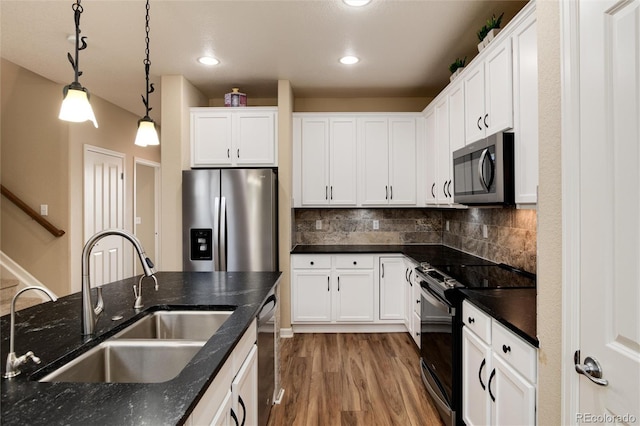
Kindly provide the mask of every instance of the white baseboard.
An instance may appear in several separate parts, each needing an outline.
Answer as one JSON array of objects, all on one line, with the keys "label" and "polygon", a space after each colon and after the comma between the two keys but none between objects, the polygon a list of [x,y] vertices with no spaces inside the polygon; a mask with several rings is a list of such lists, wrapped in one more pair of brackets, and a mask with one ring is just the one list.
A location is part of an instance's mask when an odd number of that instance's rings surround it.
[{"label": "white baseboard", "polygon": [[375,324],[296,324],[292,325],[293,333],[381,333],[404,332],[408,332],[408,331],[403,323],[389,324],[383,324],[377,323]]},{"label": "white baseboard", "polygon": [[280,337],[283,338],[292,338],[294,334],[293,329],[291,328],[281,328],[280,331]]}]

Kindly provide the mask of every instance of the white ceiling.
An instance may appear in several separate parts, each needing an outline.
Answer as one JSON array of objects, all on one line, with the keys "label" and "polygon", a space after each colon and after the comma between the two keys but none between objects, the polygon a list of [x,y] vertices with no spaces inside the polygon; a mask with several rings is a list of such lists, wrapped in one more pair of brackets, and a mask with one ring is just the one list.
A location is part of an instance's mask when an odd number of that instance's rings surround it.
[{"label": "white ceiling", "polygon": [[[476,32],[491,15],[505,12],[504,25],[527,2],[523,1],[463,0],[375,0],[363,9],[347,6],[340,0],[151,0],[151,80],[156,83],[156,92],[151,95],[152,119],[160,120],[160,75],[182,75],[211,99],[221,98],[232,87],[238,87],[251,98],[276,98],[278,79],[290,80],[296,97],[356,97],[435,96],[448,82],[448,65],[458,57],[468,56],[469,61],[477,52]],[[88,48],[80,52],[81,83],[91,92],[138,115],[145,111],[140,96],[144,91],[144,28],[145,2],[141,0],[84,0],[80,26],[83,35],[87,37]],[[75,48],[66,38],[75,31],[71,0],[2,0],[0,4],[2,57],[62,85],[69,84],[73,79],[73,71],[65,56]],[[205,67],[195,60],[205,54],[213,55],[222,62],[217,66]],[[361,62],[353,66],[339,65],[338,58],[350,53],[361,58]]]}]

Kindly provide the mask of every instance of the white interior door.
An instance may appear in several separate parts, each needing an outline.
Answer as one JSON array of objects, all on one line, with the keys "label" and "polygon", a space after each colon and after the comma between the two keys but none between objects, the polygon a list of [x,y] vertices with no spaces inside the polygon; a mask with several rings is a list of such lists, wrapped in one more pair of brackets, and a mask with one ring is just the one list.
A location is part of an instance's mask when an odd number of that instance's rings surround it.
[{"label": "white interior door", "polygon": [[[84,160],[84,235],[83,242],[87,241],[92,235],[102,230],[114,228],[124,229],[124,154],[85,145]],[[92,250],[90,266],[92,286],[98,286],[125,278],[124,240],[118,236],[110,236],[100,240]]]},{"label": "white interior door", "polygon": [[578,30],[573,32],[579,45],[579,67],[577,73],[579,97],[579,115],[575,126],[579,132],[578,151],[571,154],[579,158],[574,176],[578,177],[575,211],[566,213],[565,220],[578,220],[577,237],[566,249],[570,260],[574,248],[578,249],[573,277],[577,283],[579,303],[573,319],[578,319],[576,349],[580,349],[579,365],[584,366],[586,357],[591,357],[600,363],[604,383],[596,384],[585,375],[574,375],[572,391],[578,399],[571,421],[578,423],[602,423],[631,424],[640,421],[640,132],[640,0],[581,1],[577,3],[573,13]]},{"label": "white interior door", "polygon": [[[141,243],[147,255],[155,265],[159,270],[160,260],[158,256],[160,252],[159,245],[160,207],[160,164],[139,158],[135,158],[134,162],[135,166],[134,171],[134,233]],[[133,252],[133,264],[135,269],[134,275],[143,274],[141,263],[137,260],[137,254]]]}]

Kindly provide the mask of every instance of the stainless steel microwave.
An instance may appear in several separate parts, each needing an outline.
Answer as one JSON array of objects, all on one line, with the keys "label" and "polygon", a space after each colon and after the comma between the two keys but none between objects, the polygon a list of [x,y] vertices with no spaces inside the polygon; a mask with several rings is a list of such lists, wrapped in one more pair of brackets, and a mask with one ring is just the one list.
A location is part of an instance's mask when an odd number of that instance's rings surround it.
[{"label": "stainless steel microwave", "polygon": [[475,142],[453,152],[454,202],[467,205],[509,205],[514,204],[514,133],[497,133],[479,141]]}]

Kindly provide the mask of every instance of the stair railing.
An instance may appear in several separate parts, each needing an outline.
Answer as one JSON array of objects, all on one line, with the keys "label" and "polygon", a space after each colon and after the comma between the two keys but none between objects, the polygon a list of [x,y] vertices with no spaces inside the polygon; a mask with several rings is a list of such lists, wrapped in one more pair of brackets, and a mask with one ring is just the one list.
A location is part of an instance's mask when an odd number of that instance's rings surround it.
[{"label": "stair railing", "polygon": [[1,193],[3,195],[12,202],[18,207],[22,210],[30,217],[42,226],[53,235],[56,237],[60,237],[65,234],[65,231],[59,229],[44,218],[14,194],[2,185],[0,185]]}]

